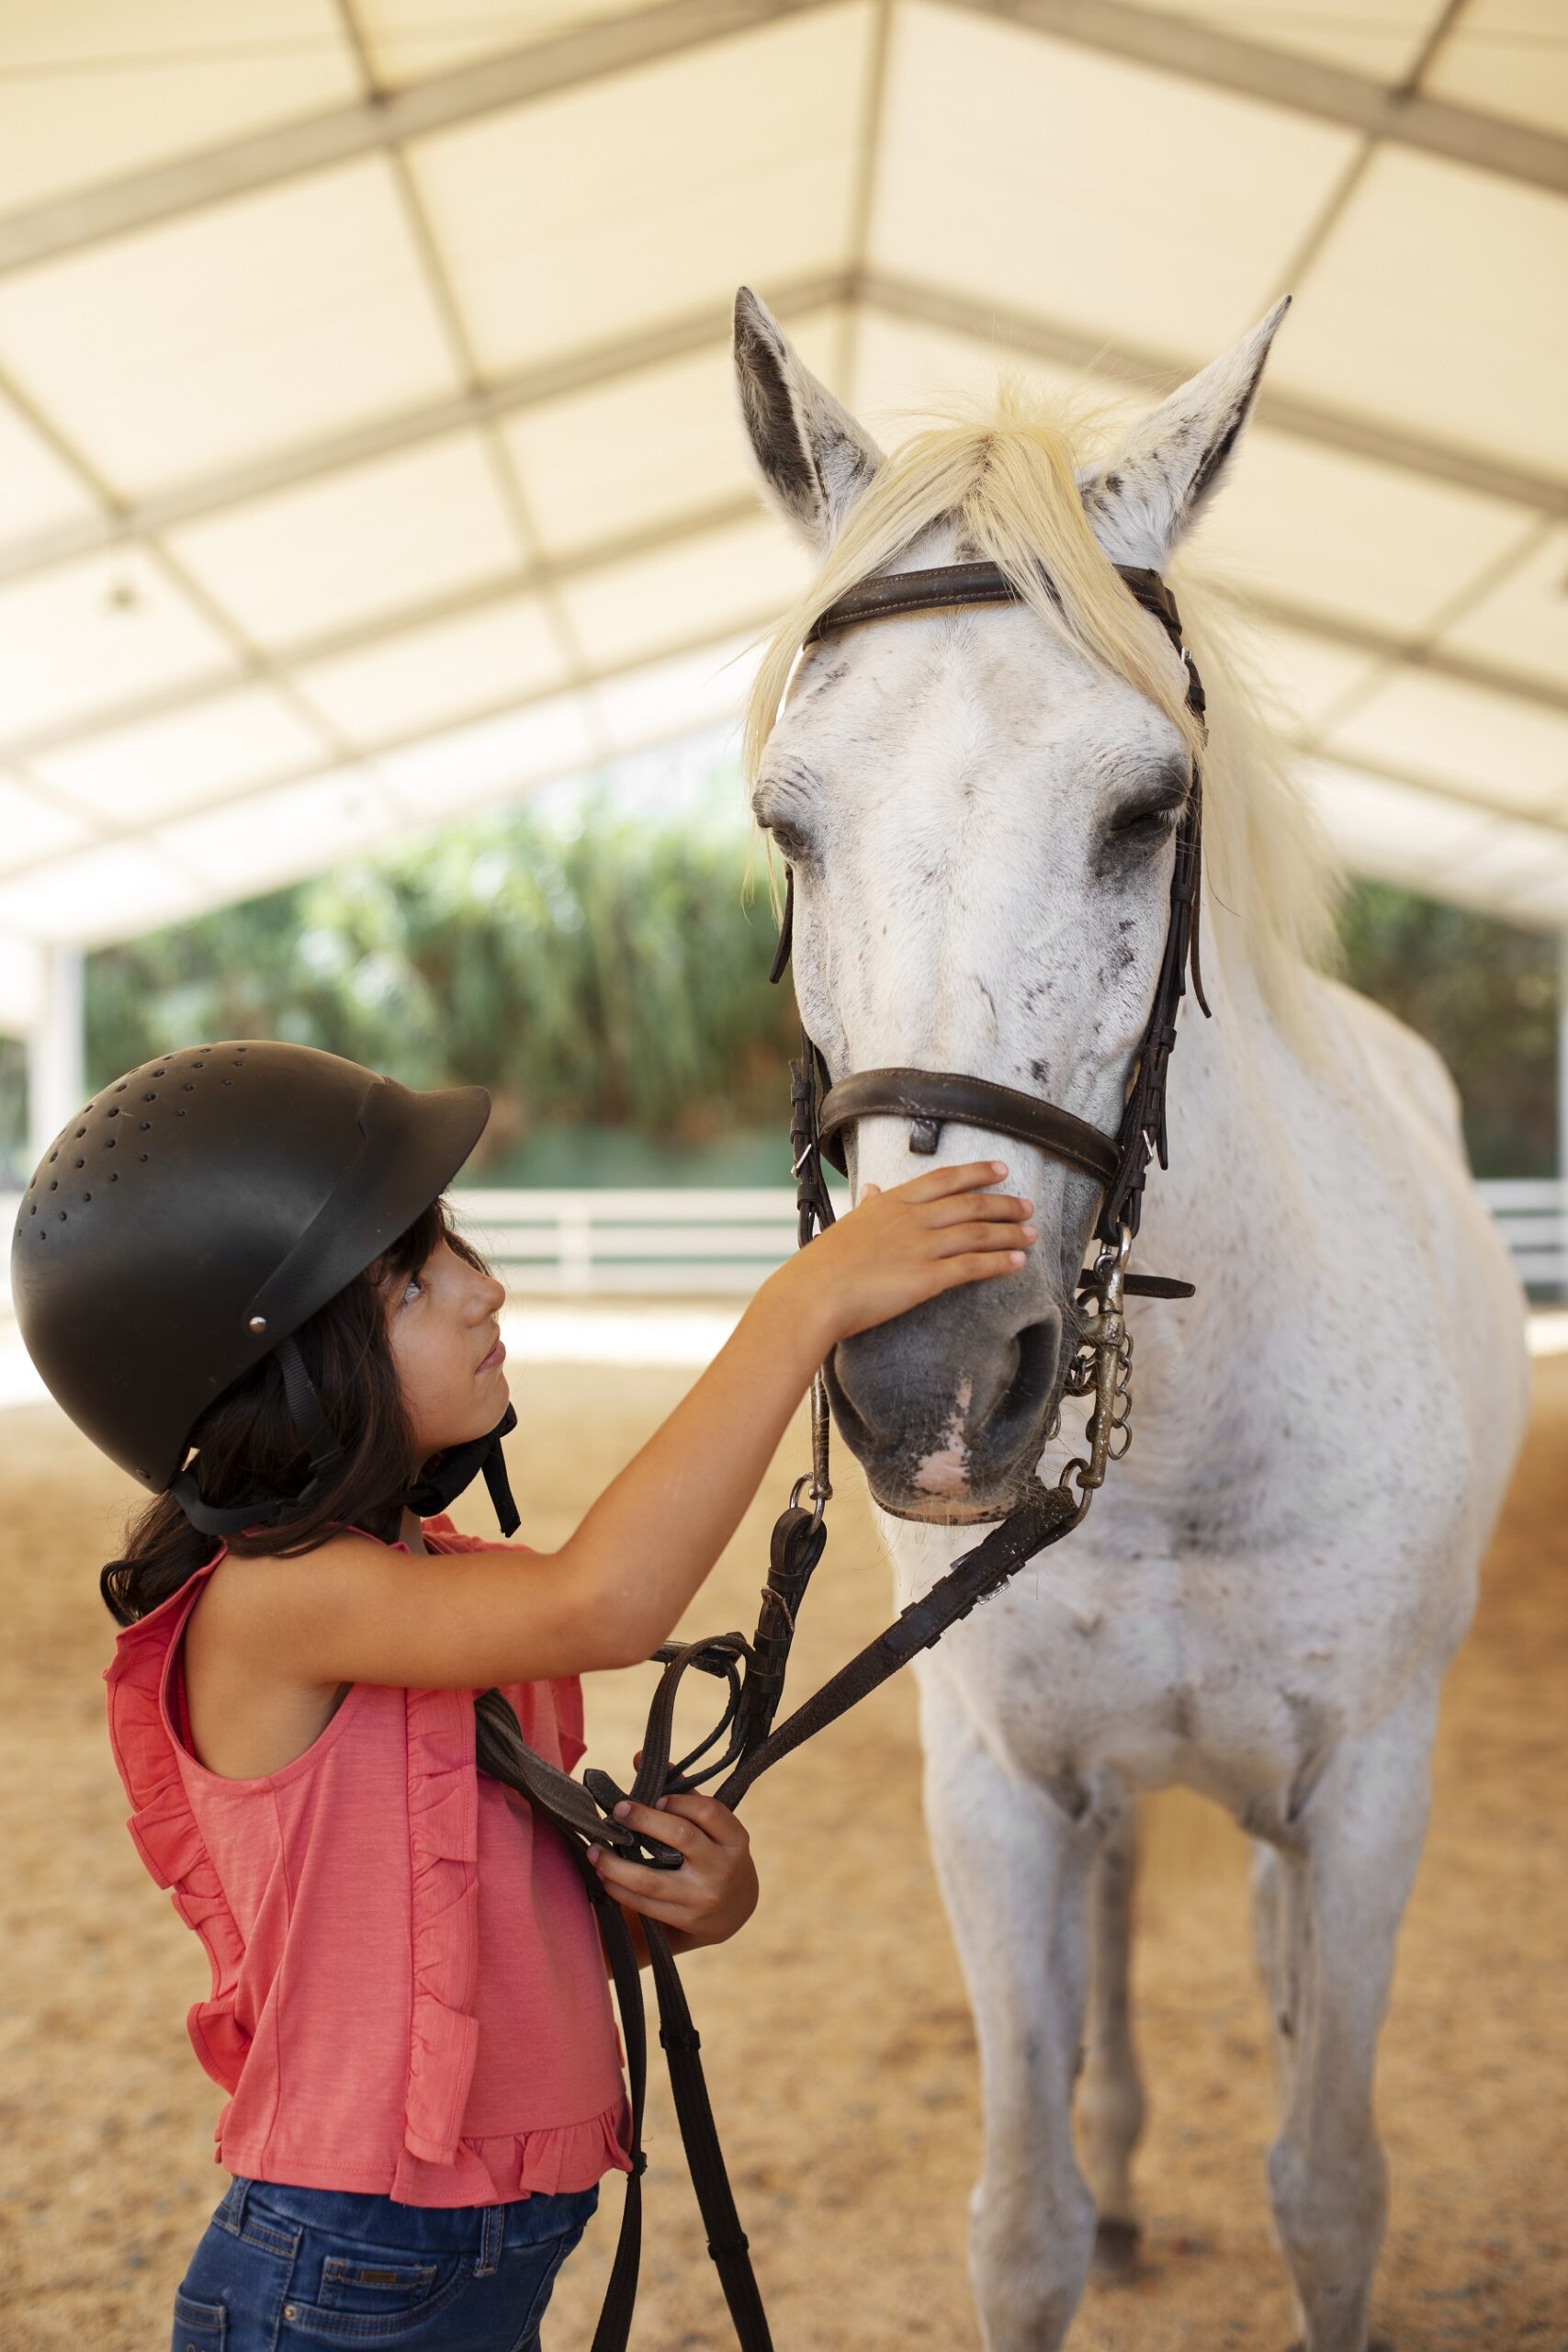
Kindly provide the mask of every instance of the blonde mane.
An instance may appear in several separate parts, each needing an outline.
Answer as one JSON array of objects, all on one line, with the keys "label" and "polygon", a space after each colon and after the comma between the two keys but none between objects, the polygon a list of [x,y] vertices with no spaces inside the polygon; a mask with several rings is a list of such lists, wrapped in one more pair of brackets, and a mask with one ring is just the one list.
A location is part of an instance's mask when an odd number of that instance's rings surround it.
[{"label": "blonde mane", "polygon": [[1075,650],[1145,694],[1168,717],[1202,764],[1206,919],[1223,907],[1274,1014],[1299,1046],[1311,1043],[1304,992],[1308,973],[1331,962],[1341,877],[1319,827],[1289,771],[1285,749],[1261,713],[1213,593],[1173,571],[1188,641],[1207,687],[1208,741],[1185,705],[1185,675],[1161,627],[1134,601],[1091,531],[1079,490],[1079,470],[1099,460],[1089,417],[1048,411],[1006,381],[989,416],[957,414],[912,436],[881,467],[857,502],[818,576],[783,616],[763,650],[747,709],[743,769],[753,785],[803,641],[822,613],[842,594],[897,562],[933,525],[951,523],[967,547],[999,565],[1043,623]]}]

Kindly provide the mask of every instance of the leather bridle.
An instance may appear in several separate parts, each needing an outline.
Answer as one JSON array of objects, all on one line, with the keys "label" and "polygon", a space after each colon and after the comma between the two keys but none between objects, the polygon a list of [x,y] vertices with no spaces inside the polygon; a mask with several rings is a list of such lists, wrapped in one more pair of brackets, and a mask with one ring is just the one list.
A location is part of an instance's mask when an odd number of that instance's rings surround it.
[{"label": "leather bridle", "polygon": [[[1207,1016],[1199,956],[1201,780],[1196,773],[1177,831],[1167,937],[1154,997],[1134,1061],[1134,1076],[1118,1133],[1112,1137],[1055,1103],[971,1075],[900,1068],[857,1072],[831,1083],[824,1058],[802,1026],[803,1056],[817,1088],[816,1149],[845,1174],[844,1132],[861,1118],[889,1115],[911,1120],[910,1150],[933,1155],[944,1123],[959,1122],[1030,1144],[1094,1179],[1103,1193],[1096,1231],[1104,1245],[1116,1247],[1122,1225],[1137,1234],[1144,1182],[1152,1151],[1167,1166],[1166,1072],[1189,968],[1198,1003]],[[806,639],[807,646],[845,628],[895,616],[975,605],[1021,602],[1023,593],[998,565],[972,561],[882,577],[850,591],[823,612]],[[1118,575],[1138,604],[1160,622],[1187,671],[1187,707],[1201,723],[1206,701],[1171,592],[1156,572],[1119,565]],[[777,982],[787,967],[793,941],[794,871],[789,868],[779,945],[769,978]]]},{"label": "leather bridle", "polygon": [[[912,1150],[933,1154],[944,1123],[961,1123],[1031,1144],[1088,1175],[1101,1187],[1097,1261],[1079,1279],[1087,1313],[1066,1392],[1092,1397],[1085,1455],[1071,1461],[1052,1487],[1032,1476],[1021,1501],[881,1634],[782,1723],[776,1722],[797,1614],[827,1541],[829,1416],[822,1373],[812,1385],[812,1471],[796,1481],[774,1528],[756,1632],[663,1645],[656,1656],[665,1668],[653,1702],[631,1796],[644,1805],[724,1776],[716,1795],[733,1809],[763,1771],[846,1713],[1081,1521],[1111,1461],[1126,1452],[1132,1341],[1122,1311],[1125,1294],[1189,1297],[1190,1283],[1127,1272],[1150,1156],[1166,1165],[1165,1078],[1187,972],[1206,1015],[1198,961],[1201,781],[1196,774],[1178,831],[1167,936],[1153,1002],[1135,1056],[1120,1127],[1113,1137],[1053,1103],[968,1075],[901,1069],[852,1073],[835,1082],[803,1025],[801,1058],[792,1062],[792,1137],[802,1248],[834,1221],[822,1160],[844,1170],[843,1136],[859,1118],[908,1117]],[[682,1855],[614,1821],[624,1790],[597,1769],[575,1781],[525,1747],[513,1781],[568,1838],[599,1919],[621,2010],[633,2120],[632,2160],[622,2231],[592,2352],[625,2352],[635,2301],[641,2234],[642,2128],[647,2040],[639,1973],[625,1917],[582,1857],[591,1843],[661,1868],[679,1868]],[[724,2165],[689,2008],[665,1931],[642,1919],[682,2137],[705,2228],[742,2352],[772,2352],[772,2339]],[[852,625],[966,605],[1021,601],[1020,589],[995,565],[970,563],[886,576],[852,590],[821,614],[807,642]],[[674,1711],[682,1679],[693,1668],[726,1681],[728,1699],[717,1725],[693,1750],[672,1762]],[[1117,567],[1132,595],[1160,621],[1188,669],[1188,707],[1201,720],[1204,698],[1168,589],[1153,571]],[[791,871],[773,980],[781,979],[790,956],[794,906]]]}]

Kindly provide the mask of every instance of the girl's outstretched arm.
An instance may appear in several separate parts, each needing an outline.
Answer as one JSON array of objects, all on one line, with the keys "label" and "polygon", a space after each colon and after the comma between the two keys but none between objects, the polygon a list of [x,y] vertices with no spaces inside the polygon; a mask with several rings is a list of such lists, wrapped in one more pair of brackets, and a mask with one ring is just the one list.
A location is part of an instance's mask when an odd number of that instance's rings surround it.
[{"label": "girl's outstretched arm", "polygon": [[1015,1271],[1035,1237],[1027,1202],[988,1190],[1007,1170],[991,1161],[937,1168],[885,1193],[869,1187],[862,1203],[763,1283],[725,1345],[672,1413],[592,1507],[576,1532],[556,1555],[498,1551],[435,1557],[398,1552],[350,1532],[304,1555],[228,1560],[201,1604],[221,1621],[221,1641],[240,1643],[253,1672],[324,1687],[349,1681],[473,1689],[641,1663],[667,1638],[739,1523],[816,1370],[838,1340],[897,1315],[946,1289]]}]

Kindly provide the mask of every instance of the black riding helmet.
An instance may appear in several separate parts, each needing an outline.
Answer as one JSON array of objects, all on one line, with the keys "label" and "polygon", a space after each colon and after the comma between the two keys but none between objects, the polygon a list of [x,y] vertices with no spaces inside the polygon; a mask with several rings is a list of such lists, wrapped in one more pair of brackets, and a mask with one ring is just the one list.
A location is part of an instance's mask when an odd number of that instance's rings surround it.
[{"label": "black riding helmet", "polygon": [[[95,1095],[46,1152],[20,1204],[12,1244],[12,1284],[17,1322],[29,1355],[57,1403],[93,1442],[153,1494],[170,1490],[194,1525],[216,1535],[274,1522],[309,1499],[338,1450],[292,1334],[396,1240],[439,1196],[471,1152],[489,1117],[490,1096],[478,1085],[419,1092],[332,1053],[287,1043],[235,1041],[184,1049],[149,1061]],[[207,1407],[268,1352],[275,1352],[313,1476],[302,1494],[217,1510],[204,1502],[185,1464],[192,1429]],[[505,1534],[519,1524],[505,1476],[500,1440],[516,1422],[511,1408],[493,1432],[442,1454],[421,1484],[395,1499],[426,1514],[442,1508],[482,1469]]]}]

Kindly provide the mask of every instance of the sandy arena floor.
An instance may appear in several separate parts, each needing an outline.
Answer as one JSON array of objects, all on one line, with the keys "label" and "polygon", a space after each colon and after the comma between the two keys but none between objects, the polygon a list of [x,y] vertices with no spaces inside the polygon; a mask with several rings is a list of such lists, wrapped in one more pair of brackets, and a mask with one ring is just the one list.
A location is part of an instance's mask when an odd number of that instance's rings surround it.
[{"label": "sandy arena floor", "polygon": [[[209,2160],[217,2094],[189,2053],[183,2011],[208,1990],[204,1958],[135,1860],[103,1731],[100,1669],[111,1643],[95,1577],[127,1488],[48,1407],[0,1413],[0,1523],[5,1523],[0,1766],[7,1820],[0,2096],[0,2346],[6,2352],[164,2352],[172,2290],[225,2179]],[[912,1690],[895,1685],[760,1787],[747,1809],[766,1890],[761,1913],[738,1942],[687,1964],[731,2169],[782,2352],[976,2346],[964,2268],[965,2205],[979,2145],[972,2030],[920,1830]],[[1448,1685],[1431,1836],[1408,1919],[1381,2072],[1380,2107],[1393,2167],[1394,2210],[1376,2299],[1377,2323],[1397,2352],[1562,2352],[1568,2342],[1562,1969],[1568,1918],[1563,1864],[1568,1355],[1538,1361],[1534,1430],[1490,1559],[1479,1623]],[[1179,1795],[1148,1808],[1136,2004],[1153,2113],[1142,2157],[1145,2257],[1130,2285],[1092,2290],[1073,2335],[1074,2352],[1283,2352],[1292,2326],[1261,2179],[1271,2112],[1264,2018],[1249,1969],[1243,1840],[1217,1813]],[[516,1483],[531,1540],[550,1546],[691,1381],[687,1371],[523,1366]],[[649,2239],[637,2352],[693,2352],[728,2342],[665,2100],[654,2090]],[[833,1545],[804,1620],[793,1690],[800,1693],[885,1622],[889,1581],[852,1472],[835,1508]],[[806,1454],[802,1428],[694,1612],[694,1631],[750,1623],[769,1519]],[[618,2187],[559,2287],[547,2335],[558,2352],[587,2345],[619,2210]],[[629,1756],[651,1678],[601,1678],[589,1701],[595,1756],[618,1770]]]}]

